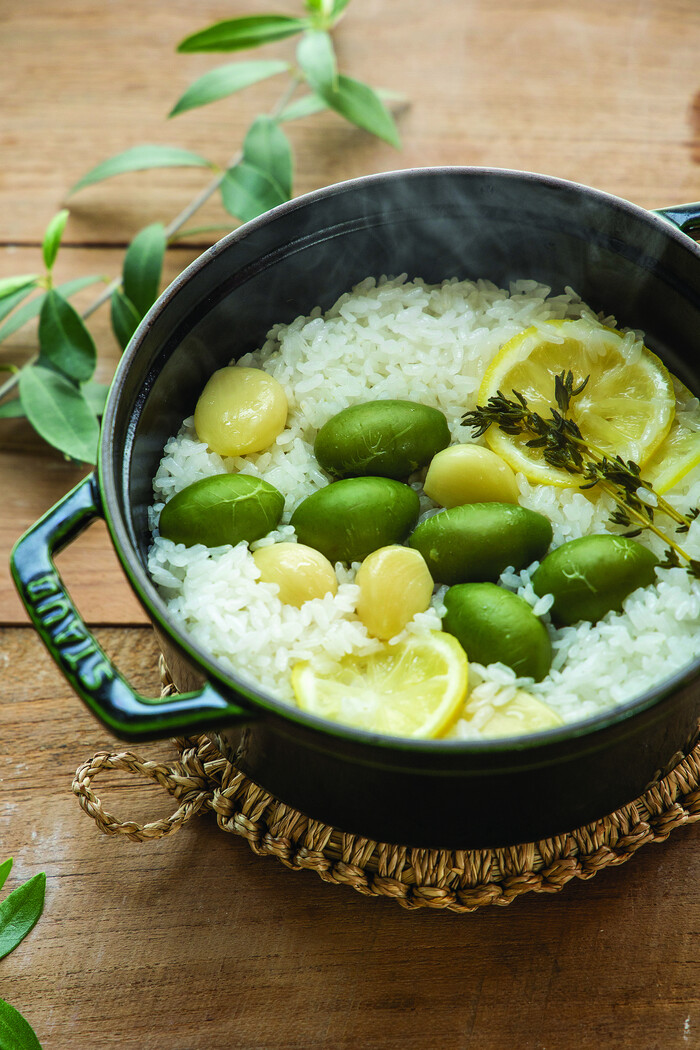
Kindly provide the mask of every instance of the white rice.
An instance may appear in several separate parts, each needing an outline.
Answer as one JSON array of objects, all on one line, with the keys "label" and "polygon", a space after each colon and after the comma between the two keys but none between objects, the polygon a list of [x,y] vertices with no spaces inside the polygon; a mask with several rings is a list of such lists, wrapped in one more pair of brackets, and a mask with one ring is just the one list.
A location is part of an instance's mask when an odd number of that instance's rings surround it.
[{"label": "white rice", "polygon": [[[191,417],[168,443],[154,481],[155,502],[150,514],[154,538],[148,567],[171,613],[203,647],[223,664],[286,702],[295,703],[289,676],[296,661],[312,660],[317,666],[350,653],[366,654],[380,647],[355,615],[357,566],[337,566],[339,593],[305,603],[300,609],[279,602],[276,585],[257,582],[258,572],[247,544],[214,548],[176,544],[157,535],[158,517],[166,500],[203,476],[231,471],[263,477],[286,495],[285,509],[280,528],[251,547],[296,538],[288,519],[301,500],[329,482],[312,455],[317,428],[341,409],[364,401],[391,398],[414,400],[439,408],[447,417],[454,442],[472,442],[472,431],[460,425],[463,414],[473,408],[483,372],[504,342],[528,326],[555,319],[598,316],[571,290],[553,297],[547,287],[530,280],[515,281],[507,292],[486,281],[447,280],[437,287],[404,277],[367,279],[339,299],[324,315],[319,308],[287,325],[274,326],[261,349],[239,360],[244,365],[265,368],[281,382],[289,401],[288,424],[269,450],[241,458],[222,458],[198,441]],[[504,571],[500,583],[523,596],[548,626],[554,651],[552,670],[542,682],[518,678],[506,665],[470,665],[470,717],[459,719],[452,733],[461,738],[479,737],[488,718],[522,686],[541,698],[570,723],[627,701],[677,671],[700,654],[700,583],[681,569],[658,570],[658,584],[632,593],[620,613],[611,613],[598,622],[556,629],[550,623],[551,596],[537,598],[529,581],[536,564],[522,572]],[[532,484],[519,474],[520,503],[547,516],[554,526],[553,546],[591,532],[607,531],[611,506],[605,498],[590,498],[577,491]],[[700,466],[665,497],[683,511],[700,503]],[[431,608],[408,624],[407,633],[440,629],[445,587],[436,589]],[[683,546],[693,557],[700,557],[700,518],[683,539]],[[422,492],[419,477],[410,480],[420,494],[423,514],[437,509]],[[644,536],[639,539],[661,554],[663,542]],[[614,318],[598,318],[614,327]]]}]

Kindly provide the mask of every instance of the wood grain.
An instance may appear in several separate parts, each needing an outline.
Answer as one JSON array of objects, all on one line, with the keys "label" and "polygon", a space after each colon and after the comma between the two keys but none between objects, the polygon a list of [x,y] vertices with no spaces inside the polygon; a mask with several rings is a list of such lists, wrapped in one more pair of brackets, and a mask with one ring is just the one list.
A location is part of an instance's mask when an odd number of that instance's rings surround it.
[{"label": "wood grain", "polygon": [[[80,479],[81,472],[39,442],[23,421],[0,421],[0,622],[14,625],[0,630],[0,852],[16,857],[8,891],[38,870],[48,872],[45,915],[16,952],[0,962],[0,993],[31,1020],[46,1050],[70,1050],[89,1045],[126,1050],[366,1048],[373,1050],[588,1050],[686,1050],[700,1045],[700,930],[698,829],[677,831],[664,846],[645,847],[627,864],[551,897],[529,895],[510,906],[461,917],[435,912],[406,913],[388,900],[368,899],[254,855],[244,842],[217,830],[210,818],[197,819],[172,838],[142,846],[99,834],[70,792],[73,771],[96,751],[121,747],[82,707],[52,666],[14,597],[6,566],[10,545],[23,529]],[[403,0],[354,0],[336,36],[341,67],[353,75],[404,93],[411,103],[397,115],[404,145],[400,153],[325,114],[288,128],[296,151],[295,192],[368,172],[430,164],[479,164],[547,172],[599,187],[649,208],[700,199],[699,7],[695,0],[592,0],[584,5],[568,0]],[[42,229],[61,204],[72,209],[56,278],[119,272],[123,248],[143,224],[174,217],[204,183],[195,169],[124,176],[67,198],[67,189],[103,157],[142,142],[173,143],[223,162],[235,152],[251,117],[274,104],[282,84],[270,80],[242,96],[166,121],[168,109],[195,77],[232,56],[174,54],[178,40],[215,20],[268,10],[267,2],[92,0],[0,2],[2,120],[0,126],[0,276],[37,270]],[[61,569],[78,604],[92,624],[123,625],[98,629],[98,637],[137,689],[157,694],[157,648],[119,568],[104,528],[96,526],[60,558]],[[96,785],[113,813],[141,821],[172,812],[173,802],[156,787],[115,775]],[[99,379],[108,379],[119,356],[104,310],[91,321],[100,350]],[[30,330],[0,346],[0,363],[22,364],[35,350]],[[199,235],[168,253],[166,280],[170,280],[208,241]],[[167,757],[172,748],[167,742],[139,747],[144,757]],[[213,200],[196,223],[227,221]],[[294,43],[268,47],[265,55],[293,56]],[[293,0],[281,0],[275,9],[297,13]]]},{"label": "wood grain", "polygon": [[[692,155],[698,132],[689,125],[692,99],[700,87],[697,60],[700,11],[695,1],[590,0],[585,6],[569,0],[528,0],[404,2],[398,16],[389,0],[356,0],[346,14],[337,42],[341,66],[376,85],[402,92],[411,103],[398,117],[405,148],[399,153],[325,113],[288,128],[297,152],[296,193],[370,171],[435,164],[482,164],[540,171],[585,182],[650,207],[696,199],[698,175]],[[0,173],[0,243],[34,243],[59,204],[69,202],[73,214],[67,237],[75,243],[124,243],[146,222],[170,219],[204,183],[206,174],[195,169],[128,175],[67,198],[67,191],[88,169],[106,157],[144,141],[181,145],[223,164],[235,151],[252,116],[275,104],[282,82],[273,79],[231,99],[167,120],[167,113],[192,80],[231,56],[174,54],[181,38],[214,20],[231,16],[230,4],[171,2],[72,0],[69,13],[45,0],[25,0],[21,5],[4,5],[1,15],[5,61],[0,69],[0,97],[4,98],[0,153],[9,159]],[[271,45],[265,54],[293,59],[294,41]],[[249,0],[239,8],[252,13],[268,8],[264,0]],[[221,210],[212,204],[201,217],[204,222],[221,220]],[[296,12],[296,4],[286,0],[277,9]]]},{"label": "wood grain", "polygon": [[[377,63],[366,44],[380,26],[381,80],[411,100],[398,117],[405,145],[400,154],[328,113],[289,128],[297,154],[297,191],[366,172],[433,163],[481,164],[538,170],[592,184],[651,207],[700,197],[700,140],[695,101],[698,90],[694,44],[700,25],[700,11],[693,0],[680,0],[673,5],[593,2],[583,12],[571,3],[531,0],[525,3],[408,5],[401,20],[393,20],[386,3],[366,1],[351,7],[337,36],[340,64],[377,83]],[[168,122],[163,117],[189,81],[222,56],[175,55],[172,49],[192,28],[191,5],[155,3],[142,8],[130,0],[106,6],[88,0],[72,3],[70,15],[59,14],[44,0],[30,0],[3,13],[3,37],[11,59],[0,67],[0,88],[8,101],[0,131],[0,150],[9,160],[0,170],[0,277],[40,269],[38,245],[46,222],[62,203],[72,208],[68,229],[56,276],[59,281],[91,273],[118,274],[122,249],[136,230],[153,219],[170,220],[204,184],[202,172],[188,169],[126,175],[66,199],[66,191],[94,162],[144,140],[177,143],[223,160],[240,142],[249,119],[276,99],[280,85],[270,81],[246,93]],[[41,513],[74,484],[82,474],[37,440],[25,422],[0,421],[0,447],[8,472],[0,536],[3,551]],[[76,599],[91,622],[143,622],[143,613],[123,584],[104,529],[97,525],[82,542],[87,556],[72,548],[64,557]],[[105,307],[90,323],[100,350],[99,379],[107,381],[118,358]],[[5,568],[0,568],[0,623],[26,622]],[[0,363],[21,364],[36,349],[31,328],[0,347]],[[191,242],[169,252],[165,283],[192,259],[206,239],[196,235]],[[222,209],[211,202],[196,222],[231,222]],[[199,18],[224,17],[222,5],[203,5]],[[293,44],[274,45],[269,53],[292,55]],[[95,294],[91,289],[75,301],[86,307]],[[265,9],[263,2],[247,6],[251,12]]]},{"label": "wood grain", "polygon": [[[49,666],[31,629],[0,630],[4,669],[0,714],[2,791],[0,842],[16,859],[8,890],[41,869],[49,876],[45,912],[32,934],[0,965],[0,993],[30,1018],[47,1050],[69,1050],[91,1044],[122,1050],[208,1050],[219,1045],[245,1050],[305,1050],[309,1048],[503,1048],[686,1047],[697,1045],[700,912],[695,888],[700,875],[697,829],[677,832],[666,845],[645,848],[625,867],[607,870],[588,883],[570,884],[557,896],[526,896],[505,909],[492,908],[463,917],[433,912],[405,912],[388,900],[363,898],[352,890],[326,885],[312,872],[293,873],[271,858],[257,858],[242,840],[219,831],[210,818],[198,818],[170,839],[143,845],[100,835],[69,791],[74,770],[95,752],[117,744],[92,719]],[[156,648],[148,629],[99,630],[100,641],[145,693],[157,691]],[[123,819],[153,819],[173,811],[173,801],[160,789],[115,775],[93,784],[107,806]],[[168,744],[133,747],[144,757],[166,758],[174,754]]]}]

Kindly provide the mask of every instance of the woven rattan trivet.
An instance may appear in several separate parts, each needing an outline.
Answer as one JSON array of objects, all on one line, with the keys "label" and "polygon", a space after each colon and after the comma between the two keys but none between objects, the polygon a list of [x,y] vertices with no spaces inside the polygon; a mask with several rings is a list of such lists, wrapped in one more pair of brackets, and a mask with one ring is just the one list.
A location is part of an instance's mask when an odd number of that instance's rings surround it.
[{"label": "woven rattan trivet", "polygon": [[[181,757],[169,765],[143,760],[131,752],[99,753],[77,771],[72,787],[84,811],[93,818],[102,832],[139,841],[161,838],[181,828],[194,814],[213,810],[220,830],[244,837],[255,854],[275,857],[292,870],[311,869],[327,882],[348,886],[365,895],[392,897],[405,908],[430,907],[465,914],[486,905],[506,905],[527,892],[552,893],[560,890],[573,878],[590,879],[604,868],[627,862],[643,845],[665,841],[673,830],[700,819],[700,743],[667,775],[636,800],[606,817],[564,835],[525,844],[482,850],[425,850],[377,842],[324,825],[283,804],[239,772],[206,736],[174,740]],[[172,816],[145,825],[120,820],[108,812],[90,786],[99,772],[118,769],[138,774],[161,784],[180,804]],[[161,663],[165,696],[176,692]]]}]

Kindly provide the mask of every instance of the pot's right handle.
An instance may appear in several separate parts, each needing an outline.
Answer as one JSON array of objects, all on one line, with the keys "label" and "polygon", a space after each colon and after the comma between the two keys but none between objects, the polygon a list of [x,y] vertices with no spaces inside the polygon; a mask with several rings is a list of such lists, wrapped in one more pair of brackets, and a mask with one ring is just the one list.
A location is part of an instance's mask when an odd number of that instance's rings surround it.
[{"label": "pot's right handle", "polygon": [[181,694],[176,700],[147,699],[136,692],[116,669],[87,627],[69,596],[53,561],[53,555],[69,544],[94,520],[103,515],[97,478],[91,474],[33,525],[15,544],[11,557],[12,573],[21,598],[39,634],[51,655],[77,694],[106,726],[119,737],[128,740],[145,740],[200,732],[212,727],[252,721],[256,715],[229,702],[208,682],[199,692]]},{"label": "pot's right handle", "polygon": [[653,212],[668,221],[695,240],[700,239],[700,202],[673,206],[653,210]]}]

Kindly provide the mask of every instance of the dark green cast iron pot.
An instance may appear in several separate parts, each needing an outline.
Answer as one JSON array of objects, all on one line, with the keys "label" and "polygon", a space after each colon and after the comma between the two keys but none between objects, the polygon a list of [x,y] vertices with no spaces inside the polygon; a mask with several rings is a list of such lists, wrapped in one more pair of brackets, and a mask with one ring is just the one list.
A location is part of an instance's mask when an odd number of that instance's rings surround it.
[{"label": "dark green cast iron pot", "polygon": [[[700,204],[672,207],[655,214],[590,188],[539,175],[490,169],[446,168],[402,171],[358,179],[306,195],[243,226],[203,254],[164,293],[139,328],[118,368],[104,416],[97,474],[87,477],[16,544],[12,567],[21,596],[45,644],[79,696],[117,737],[134,740],[215,730],[238,768],[274,795],[320,821],[379,840],[423,847],[468,848],[512,844],[560,833],[604,815],[632,799],[676,763],[694,742],[700,713],[700,662],[627,704],[585,722],[525,738],[492,742],[414,741],[379,737],[326,723],[276,701],[233,676],[196,645],[169,616],[146,572],[151,484],[165,441],[191,412],[208,376],[232,357],[259,347],[272,323],[288,322],[319,304],[324,308],[366,276],[407,273],[436,283],[446,277],[487,278],[502,286],[517,278],[536,278],[559,291],[569,284],[593,307],[615,315],[620,324],[646,330],[649,344],[694,391],[700,390],[700,249],[689,234],[700,226]],[[103,516],[130,583],[154,623],[179,687],[200,687],[166,702],[138,696],[106,657],[75,610],[51,558],[97,516]]]}]

